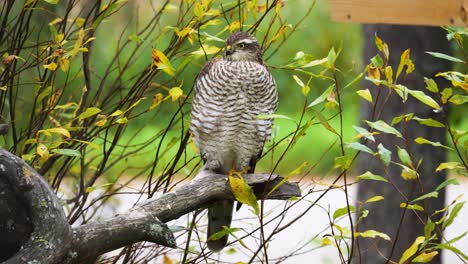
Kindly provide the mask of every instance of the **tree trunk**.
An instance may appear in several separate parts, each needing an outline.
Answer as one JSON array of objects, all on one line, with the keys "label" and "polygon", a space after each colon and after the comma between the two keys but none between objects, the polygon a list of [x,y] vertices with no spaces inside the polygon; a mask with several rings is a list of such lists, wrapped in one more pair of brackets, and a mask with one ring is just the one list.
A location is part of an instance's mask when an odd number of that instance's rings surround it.
[{"label": "tree trunk", "polygon": [[[388,177],[395,185],[372,181],[362,181],[358,187],[358,201],[362,202],[376,195],[382,195],[385,199],[377,203],[359,204],[362,210],[369,210],[369,215],[357,226],[360,232],[371,229],[386,233],[391,238],[391,242],[382,240],[377,241],[370,239],[362,238],[356,239],[360,249],[355,255],[354,262],[359,263],[386,263],[388,259],[398,262],[402,254],[414,241],[417,236],[423,235],[423,228],[427,218],[426,214],[400,208],[400,203],[408,202],[403,196],[411,200],[425,193],[432,191],[445,180],[445,172],[434,172],[440,162],[445,161],[446,154],[443,148],[435,148],[429,145],[419,145],[414,142],[414,138],[421,137],[444,144],[446,132],[443,128],[434,128],[420,125],[414,122],[400,123],[396,128],[403,132],[404,139],[398,139],[394,136],[382,134],[377,136],[377,141],[381,143],[388,149],[392,151],[392,160],[397,161],[397,146],[407,149],[416,165],[421,158],[422,163],[418,171],[421,180],[406,181],[401,178],[401,168],[392,164],[387,168],[376,158],[371,159],[367,156],[361,155],[358,165],[358,169],[360,173],[367,171]],[[389,25],[365,25],[364,30],[365,41],[363,54],[365,64],[378,53],[374,43],[374,33],[389,45],[390,55],[390,64],[396,73],[401,54],[405,49],[410,48],[412,59],[415,65],[415,71],[407,76],[400,76],[400,83],[413,90],[424,90],[424,76],[431,78],[438,72],[445,71],[450,68],[450,64],[446,61],[434,58],[425,52],[430,50],[449,54],[449,44],[442,29],[434,27],[401,26]],[[380,112],[374,112],[374,108],[370,103],[365,103],[362,108],[361,116],[363,120],[372,120],[373,113],[381,116],[377,118],[390,124],[393,117],[408,113],[412,113],[421,118],[432,118],[439,121],[442,117],[440,113],[436,113],[429,107],[411,98],[403,104],[401,98],[393,92],[386,104],[381,107],[390,89],[383,87],[377,87],[368,81],[364,81],[363,87],[370,89],[375,101],[378,89],[382,89],[375,110],[384,109]],[[442,189],[437,199],[425,199],[424,206],[428,212],[443,208],[445,196]],[[441,263],[440,253],[431,263]]]}]

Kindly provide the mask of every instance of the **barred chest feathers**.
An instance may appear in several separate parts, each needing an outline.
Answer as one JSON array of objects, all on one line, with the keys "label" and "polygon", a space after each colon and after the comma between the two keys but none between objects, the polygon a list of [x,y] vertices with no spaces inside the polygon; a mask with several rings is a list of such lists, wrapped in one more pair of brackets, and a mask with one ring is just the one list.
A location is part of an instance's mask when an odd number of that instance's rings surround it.
[{"label": "barred chest feathers", "polygon": [[195,84],[195,95],[192,108],[192,118],[191,131],[195,142],[204,160],[213,160],[218,161],[225,172],[231,169],[244,170],[249,164],[250,159],[255,158],[262,149],[264,144],[271,136],[272,119],[258,119],[259,114],[273,114],[276,110],[278,102],[276,86],[273,77],[264,65],[254,61],[229,61],[221,59],[215,59],[207,70],[199,75]]}]

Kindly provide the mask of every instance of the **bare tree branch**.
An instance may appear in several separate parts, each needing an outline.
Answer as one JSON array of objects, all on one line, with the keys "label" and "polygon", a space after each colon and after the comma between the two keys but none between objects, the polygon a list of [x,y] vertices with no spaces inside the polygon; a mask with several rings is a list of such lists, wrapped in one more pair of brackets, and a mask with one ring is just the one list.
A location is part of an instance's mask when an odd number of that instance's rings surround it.
[{"label": "bare tree branch", "polygon": [[[0,148],[0,175],[25,198],[25,202],[30,208],[31,221],[35,228],[29,240],[20,251],[5,263],[18,263],[36,260],[40,263],[92,263],[99,255],[137,242],[146,241],[169,247],[176,247],[175,237],[165,223],[178,218],[190,212],[205,207],[215,200],[220,199],[234,199],[231,189],[226,176],[204,171],[203,175],[183,186],[179,186],[174,190],[143,202],[136,205],[123,214],[119,214],[107,220],[92,222],[73,228],[73,233],[55,194],[50,187],[39,174],[26,164],[23,160]],[[258,199],[277,199],[282,200],[301,195],[297,183],[283,182],[281,178],[273,174],[245,174],[244,179],[253,189]],[[280,185],[269,196],[268,194],[276,185]]]},{"label": "bare tree branch", "polygon": [[45,264],[50,263],[59,263],[64,254],[68,251],[72,235],[72,231],[57,197],[49,186],[37,172],[28,165],[21,159],[0,147],[0,177],[6,181],[26,207],[30,220],[34,229],[27,241],[15,255],[3,263],[7,264],[22,263],[28,262]]}]

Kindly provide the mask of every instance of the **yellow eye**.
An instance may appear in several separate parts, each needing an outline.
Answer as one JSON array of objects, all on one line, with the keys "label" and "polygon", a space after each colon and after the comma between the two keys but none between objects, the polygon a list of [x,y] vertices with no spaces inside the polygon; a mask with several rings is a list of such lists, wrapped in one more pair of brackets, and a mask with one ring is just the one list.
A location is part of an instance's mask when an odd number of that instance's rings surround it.
[{"label": "yellow eye", "polygon": [[244,43],[241,43],[237,44],[237,48],[238,47],[241,49],[245,48],[245,44]]}]

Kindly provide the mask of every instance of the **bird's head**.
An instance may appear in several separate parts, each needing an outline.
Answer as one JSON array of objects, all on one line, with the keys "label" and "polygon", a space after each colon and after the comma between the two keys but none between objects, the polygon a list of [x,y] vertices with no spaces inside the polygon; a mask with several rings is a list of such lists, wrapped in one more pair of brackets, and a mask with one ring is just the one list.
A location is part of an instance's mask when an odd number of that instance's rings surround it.
[{"label": "bird's head", "polygon": [[258,42],[256,38],[252,36],[245,32],[235,32],[228,37],[226,41],[226,46],[225,51],[223,55],[224,59],[231,61],[255,61],[262,62],[262,52]]}]

